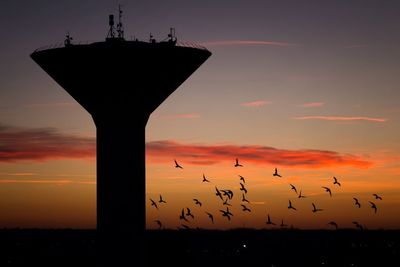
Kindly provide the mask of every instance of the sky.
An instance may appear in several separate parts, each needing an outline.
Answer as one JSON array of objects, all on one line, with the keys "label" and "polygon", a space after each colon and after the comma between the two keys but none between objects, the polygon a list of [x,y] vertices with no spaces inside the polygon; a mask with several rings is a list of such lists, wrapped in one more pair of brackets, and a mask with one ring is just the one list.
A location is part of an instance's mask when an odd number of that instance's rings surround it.
[{"label": "sky", "polygon": [[[79,228],[96,228],[96,191],[95,126],[89,114],[29,58],[30,53],[42,46],[63,42],[65,34],[68,30],[76,43],[105,40],[108,14],[117,13],[118,3],[123,6],[126,38],[148,39],[150,31],[157,40],[165,39],[170,27],[175,27],[179,41],[188,41],[204,45],[213,55],[152,114],[146,128],[147,156],[147,199],[158,200],[160,193],[168,203],[159,205],[159,211],[147,203],[147,228],[157,228],[156,220],[160,220],[166,228],[176,229],[182,223],[178,218],[182,208],[190,207],[196,218],[186,223],[191,227],[226,229],[241,227],[264,228],[268,213],[274,222],[304,229],[320,228],[329,229],[328,221],[336,221],[340,227],[354,227],[353,220],[369,228],[399,229],[400,225],[400,198],[400,103],[400,52],[400,4],[396,1],[93,1],[15,1],[0,3],[0,20],[4,34],[0,46],[0,227]],[[234,216],[230,222],[220,214],[219,209],[226,209],[215,195],[215,187],[234,190],[231,210]],[[251,214],[242,211],[239,175],[245,177]],[[289,184],[295,185],[307,198],[299,199]],[[214,213],[215,223],[211,223],[205,212]],[[311,213],[313,202],[323,212]],[[202,201],[202,207],[194,206],[193,197]],[[379,212],[374,213],[369,201],[376,203]],[[321,187],[326,185],[332,189],[332,197]],[[289,199],[298,211],[287,209]],[[175,169],[174,158],[185,168]],[[360,200],[361,208],[355,206],[353,196]],[[283,178],[272,176],[276,167]],[[243,167],[233,167],[237,157]],[[372,193],[378,193],[383,200],[375,200]],[[342,186],[332,184],[335,175]],[[203,184],[203,174],[212,182]]]}]

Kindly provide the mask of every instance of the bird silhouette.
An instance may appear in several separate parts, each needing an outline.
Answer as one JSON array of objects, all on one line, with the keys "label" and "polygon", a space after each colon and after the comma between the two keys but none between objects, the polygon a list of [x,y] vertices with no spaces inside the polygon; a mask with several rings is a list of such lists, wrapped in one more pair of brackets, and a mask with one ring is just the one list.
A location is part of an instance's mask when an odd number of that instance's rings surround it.
[{"label": "bird silhouette", "polygon": [[292,190],[297,194],[297,190],[295,186],[291,184],[290,185]]},{"label": "bird silhouette", "polygon": [[182,169],[184,168],[180,165],[178,163],[176,160],[174,160],[175,164],[175,168],[179,168]]},{"label": "bird silhouette", "polygon": [[223,192],[223,196],[226,196],[230,199],[234,198],[233,197],[233,191],[231,190],[222,190],[222,189],[219,191]]},{"label": "bird silhouette", "polygon": [[251,212],[251,209],[250,209],[243,204],[241,204],[241,205],[243,209],[242,209],[244,212],[249,211],[247,212]]},{"label": "bird silhouette", "polygon": [[361,204],[360,204],[358,199],[357,198],[353,198],[355,201],[355,205],[359,206],[357,207],[360,208],[361,208]]},{"label": "bird silhouette", "polygon": [[382,200],[382,197],[378,196],[380,195],[374,194],[372,195],[376,198],[374,199],[381,200]]},{"label": "bird silhouette", "polygon": [[247,190],[244,185],[245,184],[240,183],[241,188],[240,189],[242,192],[243,190],[245,194],[247,194]]},{"label": "bird silhouette", "polygon": [[230,222],[231,218],[231,216],[232,216],[234,215],[230,212],[228,206],[226,211],[222,210],[219,210],[222,214],[223,217],[227,217],[227,218]]},{"label": "bird silhouette", "polygon": [[317,213],[315,212],[322,211],[324,210],[322,209],[317,209],[314,203],[312,203],[313,208],[312,212]]},{"label": "bird silhouette", "polygon": [[245,182],[245,178],[243,176],[239,175],[240,179],[240,182],[241,180],[244,184]]},{"label": "bird silhouette", "polygon": [[282,218],[281,223],[281,225],[279,225],[283,228],[289,226],[285,224],[284,223]]},{"label": "bird silhouette", "polygon": [[333,184],[338,184],[336,185],[341,186],[341,185],[340,181],[339,183],[336,177],[333,177],[334,181]]},{"label": "bird silhouette", "polygon": [[155,220],[154,223],[155,221],[158,225],[160,230],[162,228],[162,224],[160,220]]},{"label": "bird silhouette", "polygon": [[188,216],[192,218],[193,220],[194,218],[194,216],[191,212],[190,208],[185,208],[187,209],[186,216]]},{"label": "bird silhouette", "polygon": [[276,167],[274,172],[273,175],[273,176],[278,177],[283,177],[278,173],[278,169]]},{"label": "bird silhouette", "polygon": [[266,224],[269,225],[276,225],[276,224],[272,222],[269,214],[268,213],[267,218]]},{"label": "bird silhouette", "polygon": [[162,197],[161,193],[159,196],[159,203],[167,203]]},{"label": "bird silhouette", "polygon": [[363,230],[363,226],[356,221],[351,222],[358,228],[358,229]]},{"label": "bird silhouette", "polygon": [[338,227],[338,224],[336,222],[332,221],[327,224],[330,225],[334,226],[337,231]]},{"label": "bird silhouette", "polygon": [[298,196],[298,198],[306,198],[306,196],[302,195],[302,190],[300,190],[300,192]]},{"label": "bird silhouette", "polygon": [[297,211],[297,210],[294,206],[293,208],[292,204],[290,200],[289,201],[288,209],[292,209]]},{"label": "bird silhouette", "polygon": [[332,193],[330,188],[326,187],[322,187],[324,190],[325,188],[325,191],[329,193],[332,198]]},{"label": "bird silhouette", "polygon": [[211,223],[214,223],[214,217],[211,213],[207,212],[204,212],[208,215],[209,219],[213,222]]},{"label": "bird silhouette", "polygon": [[236,160],[234,167],[243,167],[243,165],[239,164],[239,161],[237,157]]},{"label": "bird silhouette", "polygon": [[249,203],[249,202],[246,198],[244,193],[242,193],[242,202],[246,202]]},{"label": "bird silhouette", "polygon": [[374,212],[377,213],[377,209],[376,204],[370,201],[368,202],[371,204],[371,208],[374,209]]},{"label": "bird silhouette", "polygon": [[150,198],[151,204],[151,206],[154,206],[158,211],[158,207],[156,202]]},{"label": "bird silhouette", "polygon": [[185,220],[183,221],[189,222],[185,216],[184,208],[182,208],[181,213],[179,219],[181,220]]},{"label": "bird silhouette", "polygon": [[233,206],[228,202],[229,198],[225,199],[225,201],[223,203],[223,205],[229,206]]},{"label": "bird silhouette", "polygon": [[202,182],[210,182],[203,173],[203,178]]},{"label": "bird silhouette", "polygon": [[218,196],[222,201],[223,199],[223,197],[221,193],[218,189],[219,188],[215,187],[216,191],[216,196]]},{"label": "bird silhouette", "polygon": [[194,199],[192,200],[196,203],[195,204],[200,206],[201,208],[202,204],[198,199]]}]

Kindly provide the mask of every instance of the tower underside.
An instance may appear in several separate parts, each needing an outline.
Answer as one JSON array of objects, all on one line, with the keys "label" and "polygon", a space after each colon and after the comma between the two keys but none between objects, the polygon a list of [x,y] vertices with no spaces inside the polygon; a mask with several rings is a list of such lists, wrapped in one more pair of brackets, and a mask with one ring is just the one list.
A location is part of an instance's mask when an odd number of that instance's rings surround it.
[{"label": "tower underside", "polygon": [[113,42],[100,42],[87,45],[76,45],[33,52],[31,57],[43,69],[91,114],[97,129],[97,227],[101,244],[100,255],[100,266],[111,266],[117,264],[137,262],[143,253],[139,248],[144,246],[145,216],[145,127],[150,114],[198,68],[212,54],[205,49],[177,46],[166,43],[149,43],[134,41],[117,41]]}]

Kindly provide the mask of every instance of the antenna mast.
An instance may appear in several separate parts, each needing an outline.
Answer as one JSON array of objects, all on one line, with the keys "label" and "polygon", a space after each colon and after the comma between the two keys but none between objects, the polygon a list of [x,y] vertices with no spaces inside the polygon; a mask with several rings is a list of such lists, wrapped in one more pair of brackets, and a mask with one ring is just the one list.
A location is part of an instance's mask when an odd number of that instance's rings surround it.
[{"label": "antenna mast", "polygon": [[119,5],[119,20],[117,26],[118,38],[123,39],[124,39],[124,30],[122,22],[122,14],[121,5]]},{"label": "antenna mast", "polygon": [[107,35],[107,39],[111,39],[115,37],[114,19],[114,15],[112,14],[111,14],[109,16],[109,30]]}]

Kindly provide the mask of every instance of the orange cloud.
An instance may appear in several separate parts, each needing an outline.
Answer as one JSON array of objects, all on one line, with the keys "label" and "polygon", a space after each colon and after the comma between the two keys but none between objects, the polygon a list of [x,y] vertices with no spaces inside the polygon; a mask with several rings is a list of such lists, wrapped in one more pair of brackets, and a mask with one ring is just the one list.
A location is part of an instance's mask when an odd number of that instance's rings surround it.
[{"label": "orange cloud", "polygon": [[315,150],[288,150],[256,145],[241,146],[235,145],[210,145],[188,144],[179,143],[174,141],[156,141],[147,143],[147,155],[150,163],[169,163],[175,158],[185,164],[206,165],[210,165],[222,162],[234,162],[234,158],[239,158],[243,164],[249,163],[260,164],[271,164],[276,166],[299,167],[318,167],[339,166],[348,165],[363,168],[371,166],[372,162],[366,160],[358,156],[346,154],[342,154],[333,151]]},{"label": "orange cloud", "polygon": [[299,120],[318,120],[337,121],[361,121],[380,122],[385,122],[389,119],[383,118],[363,117],[351,117],[333,116],[305,116],[301,117],[294,117],[294,119]]},{"label": "orange cloud", "polygon": [[322,102],[309,102],[311,103],[306,103],[298,106],[306,108],[316,107],[320,107],[324,105],[326,103]]},{"label": "orange cloud", "polygon": [[256,40],[218,40],[214,41],[210,41],[201,43],[201,45],[208,46],[225,46],[244,45],[264,45],[283,46],[295,46],[298,44],[283,42],[272,41]]},{"label": "orange cloud", "polygon": [[264,105],[272,103],[271,101],[259,100],[256,101],[246,102],[240,104],[241,106],[248,107],[257,107],[264,106]]},{"label": "orange cloud", "polygon": [[94,185],[97,183],[94,181],[82,181],[62,180],[22,180],[12,179],[8,179],[6,180],[0,180],[0,184],[11,184],[15,183],[22,184],[54,184],[58,185],[73,184],[85,184]]}]

